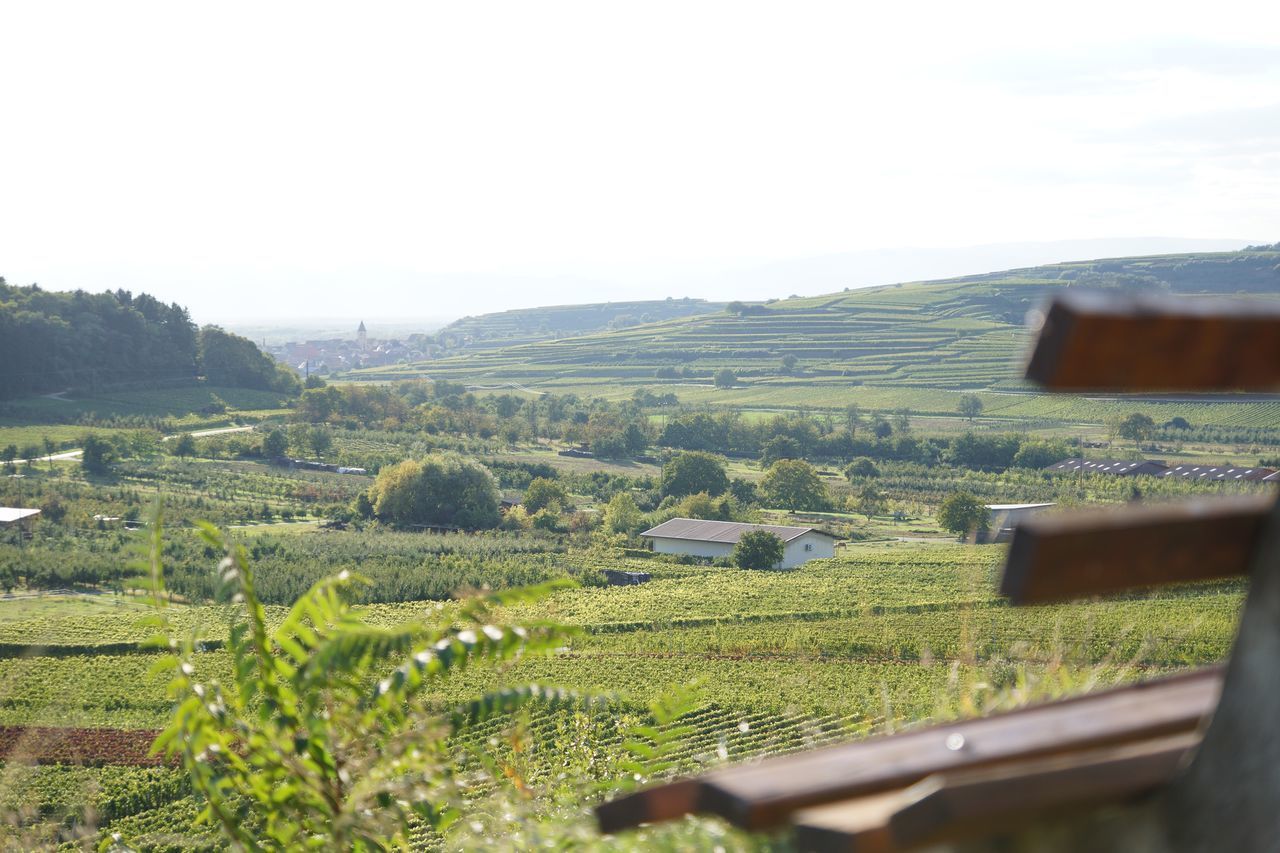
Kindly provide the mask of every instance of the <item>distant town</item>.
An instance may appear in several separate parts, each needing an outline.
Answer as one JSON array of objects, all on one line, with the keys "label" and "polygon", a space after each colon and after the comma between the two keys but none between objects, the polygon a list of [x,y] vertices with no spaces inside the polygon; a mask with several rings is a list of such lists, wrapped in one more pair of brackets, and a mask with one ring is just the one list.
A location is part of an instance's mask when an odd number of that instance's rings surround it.
[{"label": "distant town", "polygon": [[432,358],[440,354],[441,348],[430,335],[414,334],[404,339],[382,339],[369,337],[365,322],[360,321],[354,338],[338,338],[316,339],[264,346],[265,351],[303,376],[314,374],[322,375],[369,367],[377,367]]}]

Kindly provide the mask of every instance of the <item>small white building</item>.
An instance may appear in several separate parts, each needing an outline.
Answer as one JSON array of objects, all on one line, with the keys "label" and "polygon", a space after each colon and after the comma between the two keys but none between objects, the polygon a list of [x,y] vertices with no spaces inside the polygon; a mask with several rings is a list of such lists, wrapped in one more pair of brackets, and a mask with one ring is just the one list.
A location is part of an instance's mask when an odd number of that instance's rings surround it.
[{"label": "small white building", "polygon": [[1053,506],[1053,503],[1028,503],[1024,504],[997,504],[985,505],[989,513],[988,527],[984,538],[979,539],[985,542],[1001,542],[1008,541],[1014,528],[1023,520]]},{"label": "small white building", "polygon": [[681,518],[674,518],[640,534],[648,540],[655,552],[711,558],[730,556],[742,534],[756,530],[767,531],[777,536],[784,543],[784,558],[775,568],[792,568],[813,559],[834,557],[834,547],[838,537],[816,528],[769,525]]}]

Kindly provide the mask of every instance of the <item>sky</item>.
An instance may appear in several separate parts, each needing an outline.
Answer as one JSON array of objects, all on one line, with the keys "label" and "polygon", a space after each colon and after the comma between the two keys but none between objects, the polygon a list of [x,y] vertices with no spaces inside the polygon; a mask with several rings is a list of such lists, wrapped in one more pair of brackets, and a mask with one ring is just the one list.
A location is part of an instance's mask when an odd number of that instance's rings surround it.
[{"label": "sky", "polygon": [[115,3],[0,0],[0,276],[53,289],[133,289],[189,305],[197,322],[445,318],[530,305],[676,296],[759,299],[922,277],[942,249],[953,274],[988,271],[1034,243],[1047,261],[1068,260],[1098,239],[1138,251],[1170,245],[1216,248],[1280,240],[1280,4],[1254,3],[661,3]]}]

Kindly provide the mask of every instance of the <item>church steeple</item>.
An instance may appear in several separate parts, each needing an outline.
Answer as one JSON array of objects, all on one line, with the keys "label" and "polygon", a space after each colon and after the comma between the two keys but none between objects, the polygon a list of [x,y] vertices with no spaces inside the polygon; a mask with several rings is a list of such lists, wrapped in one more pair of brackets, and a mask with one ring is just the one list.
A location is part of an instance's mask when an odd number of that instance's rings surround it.
[{"label": "church steeple", "polygon": [[357,337],[359,348],[362,352],[367,348],[367,330],[362,320],[359,324],[357,331]]}]

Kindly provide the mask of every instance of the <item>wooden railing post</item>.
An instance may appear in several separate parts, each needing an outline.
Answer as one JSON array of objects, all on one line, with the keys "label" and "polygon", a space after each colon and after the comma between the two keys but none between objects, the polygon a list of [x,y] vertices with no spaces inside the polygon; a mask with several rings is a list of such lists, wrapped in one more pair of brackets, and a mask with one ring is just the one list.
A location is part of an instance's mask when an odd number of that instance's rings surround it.
[{"label": "wooden railing post", "polygon": [[1227,667],[1221,698],[1188,771],[1167,790],[1165,820],[1170,848],[1181,851],[1280,851],[1280,502],[1275,503],[1256,548],[1250,574],[1251,581],[1235,645]]}]

